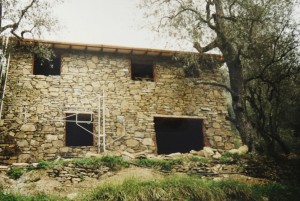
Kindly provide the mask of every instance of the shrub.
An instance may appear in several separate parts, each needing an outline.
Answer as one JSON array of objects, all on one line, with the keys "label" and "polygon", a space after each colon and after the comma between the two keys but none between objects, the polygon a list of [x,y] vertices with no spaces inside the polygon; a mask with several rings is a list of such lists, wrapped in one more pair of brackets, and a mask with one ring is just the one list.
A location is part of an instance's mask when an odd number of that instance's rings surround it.
[{"label": "shrub", "polygon": [[38,169],[48,169],[54,166],[54,164],[47,161],[40,161],[37,166]]},{"label": "shrub", "polygon": [[48,169],[52,168],[56,166],[62,165],[67,162],[65,162],[61,160],[59,161],[40,161],[37,166],[37,169]]},{"label": "shrub", "polygon": [[222,154],[222,157],[227,158],[232,158],[236,160],[240,158],[241,157],[238,153],[234,153],[226,152]]},{"label": "shrub", "polygon": [[165,160],[151,159],[144,158],[136,160],[136,163],[141,166],[150,167],[158,167],[162,170],[166,171],[170,171],[171,170],[173,166],[182,164],[183,163],[183,159],[180,158],[176,159]]},{"label": "shrub", "polygon": [[122,158],[118,156],[109,156],[108,155],[98,158],[83,158],[74,160],[74,162],[76,165],[83,166],[89,166],[98,167],[103,166],[103,165],[115,170],[119,169],[123,167],[127,167],[128,165],[128,163]]},{"label": "shrub", "polygon": [[228,164],[233,163],[237,160],[240,159],[241,156],[239,154],[235,153],[232,153],[227,152],[223,153],[219,160],[223,163]]},{"label": "shrub", "polygon": [[11,178],[16,180],[20,178],[24,173],[25,172],[24,169],[20,168],[19,168],[13,167],[15,168],[11,168],[7,173],[7,175]]},{"label": "shrub", "polygon": [[113,169],[115,168],[128,167],[129,164],[121,157],[116,156],[112,156],[106,155],[101,158],[101,161],[107,166]]}]

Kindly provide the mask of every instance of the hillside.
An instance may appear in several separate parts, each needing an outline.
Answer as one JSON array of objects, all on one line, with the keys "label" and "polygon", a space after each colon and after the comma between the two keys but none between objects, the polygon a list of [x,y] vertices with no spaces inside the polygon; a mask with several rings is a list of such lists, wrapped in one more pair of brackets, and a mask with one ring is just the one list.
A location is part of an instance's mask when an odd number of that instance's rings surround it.
[{"label": "hillside", "polygon": [[[157,196],[157,200],[170,200],[173,196],[195,200],[199,200],[201,195],[209,199],[230,200],[245,198],[242,200],[290,200],[299,194],[299,159],[286,159],[280,163],[260,157],[256,157],[246,154],[242,155],[229,153],[218,154],[216,150],[210,150],[210,154],[201,152],[193,152],[189,154],[176,154],[165,156],[158,156],[130,158],[128,152],[122,156],[105,155],[91,158],[71,159],[59,159],[49,162],[43,161],[33,164],[15,164],[2,171],[0,177],[0,184],[2,188],[0,196],[1,200],[126,200],[150,200]],[[141,194],[137,195],[134,189],[138,190]],[[198,191],[203,191],[199,196]]]}]

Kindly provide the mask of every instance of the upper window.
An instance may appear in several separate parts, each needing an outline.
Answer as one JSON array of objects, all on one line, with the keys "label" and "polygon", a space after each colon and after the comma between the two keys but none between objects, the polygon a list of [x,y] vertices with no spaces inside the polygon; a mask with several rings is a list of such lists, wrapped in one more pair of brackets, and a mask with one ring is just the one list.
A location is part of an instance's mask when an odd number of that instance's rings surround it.
[{"label": "upper window", "polygon": [[154,81],[154,65],[152,61],[141,61],[131,60],[131,74],[132,80],[139,80]]},{"label": "upper window", "polygon": [[45,76],[52,75],[60,75],[61,61],[61,57],[58,55],[57,55],[50,61],[46,59],[40,57],[36,55],[34,55],[34,61],[33,74],[36,75],[47,75]]}]

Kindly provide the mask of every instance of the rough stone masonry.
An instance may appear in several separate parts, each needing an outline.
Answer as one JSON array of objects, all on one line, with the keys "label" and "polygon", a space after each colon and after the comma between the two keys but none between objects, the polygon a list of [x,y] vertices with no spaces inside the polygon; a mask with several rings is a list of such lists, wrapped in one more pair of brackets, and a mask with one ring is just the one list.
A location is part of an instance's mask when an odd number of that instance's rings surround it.
[{"label": "rough stone masonry", "polygon": [[[205,146],[226,150],[233,148],[233,141],[229,122],[225,118],[227,114],[226,100],[222,88],[206,85],[195,85],[192,78],[186,78],[181,66],[170,60],[162,60],[155,58],[155,82],[131,80],[131,55],[124,54],[67,50],[63,50],[61,54],[61,74],[56,76],[33,75],[33,54],[20,52],[14,54],[10,64],[1,125],[1,134],[9,137],[10,141],[15,142],[6,145],[13,147],[16,152],[9,157],[1,158],[7,162],[31,162],[64,156],[75,157],[85,156],[86,152],[97,152],[97,136],[94,137],[94,146],[66,146],[65,140],[66,130],[66,122],[57,120],[65,119],[67,112],[92,112],[95,121],[97,121],[98,94],[105,93],[105,124],[107,149],[125,151],[131,153],[146,151],[153,153],[157,152],[154,124],[154,117],[158,115],[177,117],[190,117],[203,119],[204,128]],[[205,81],[222,81],[220,73],[216,70],[202,70],[198,79]],[[98,125],[94,123],[93,130],[94,134],[98,132]],[[0,151],[8,150],[2,145]]]}]

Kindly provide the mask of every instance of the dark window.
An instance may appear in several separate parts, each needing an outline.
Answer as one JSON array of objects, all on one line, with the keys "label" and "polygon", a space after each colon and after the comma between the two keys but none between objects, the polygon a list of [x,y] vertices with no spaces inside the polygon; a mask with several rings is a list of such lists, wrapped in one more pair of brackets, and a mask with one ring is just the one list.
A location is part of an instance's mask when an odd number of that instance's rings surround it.
[{"label": "dark window", "polygon": [[154,81],[154,65],[152,61],[138,61],[132,60],[131,63],[131,72],[132,80],[139,80]]},{"label": "dark window", "polygon": [[157,150],[158,154],[169,154],[177,152],[183,153],[187,153],[193,150],[199,150],[203,149],[204,143],[202,125],[203,127],[203,121],[200,119],[178,118],[172,118],[156,117],[154,118],[157,146]]},{"label": "dark window", "polygon": [[93,132],[93,121],[92,114],[76,114],[68,113],[67,116],[66,121],[67,119],[66,126],[66,146],[93,146],[93,135],[89,132]]},{"label": "dark window", "polygon": [[61,61],[61,57],[58,55],[56,56],[50,61],[46,59],[40,57],[36,55],[34,55],[34,63],[33,74],[36,75],[47,75],[45,76],[52,75],[60,75]]}]

